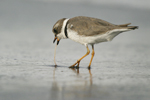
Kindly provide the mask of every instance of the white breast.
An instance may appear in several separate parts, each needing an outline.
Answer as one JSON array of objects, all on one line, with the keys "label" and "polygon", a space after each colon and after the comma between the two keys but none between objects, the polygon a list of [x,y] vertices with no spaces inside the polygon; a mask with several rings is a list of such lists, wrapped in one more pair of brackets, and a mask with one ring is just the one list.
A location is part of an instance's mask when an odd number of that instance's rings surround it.
[{"label": "white breast", "polygon": [[72,40],[76,42],[78,42],[84,45],[91,44],[96,44],[97,43],[110,41],[116,36],[120,33],[123,32],[130,30],[128,29],[116,29],[106,32],[108,33],[103,34],[90,36],[80,35],[76,32],[70,29],[67,30],[68,34],[68,37]]}]

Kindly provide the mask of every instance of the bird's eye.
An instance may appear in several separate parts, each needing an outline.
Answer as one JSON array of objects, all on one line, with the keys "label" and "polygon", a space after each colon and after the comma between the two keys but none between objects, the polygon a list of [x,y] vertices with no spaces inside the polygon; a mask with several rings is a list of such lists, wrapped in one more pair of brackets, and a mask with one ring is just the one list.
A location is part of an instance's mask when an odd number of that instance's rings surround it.
[{"label": "bird's eye", "polygon": [[52,30],[55,32],[53,33],[57,33],[57,30],[56,29]]}]

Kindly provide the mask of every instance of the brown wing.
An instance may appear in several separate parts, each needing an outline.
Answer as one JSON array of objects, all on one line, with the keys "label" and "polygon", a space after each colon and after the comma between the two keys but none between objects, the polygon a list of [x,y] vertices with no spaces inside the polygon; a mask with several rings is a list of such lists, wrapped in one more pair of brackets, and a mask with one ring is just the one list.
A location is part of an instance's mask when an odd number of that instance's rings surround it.
[{"label": "brown wing", "polygon": [[93,18],[89,17],[79,16],[80,17],[75,17],[70,19],[69,22],[70,23],[69,26],[72,30],[74,30],[78,32],[78,34],[83,35],[84,35],[88,36],[101,34],[106,33],[106,32],[116,28],[117,26],[115,25],[100,19]]}]

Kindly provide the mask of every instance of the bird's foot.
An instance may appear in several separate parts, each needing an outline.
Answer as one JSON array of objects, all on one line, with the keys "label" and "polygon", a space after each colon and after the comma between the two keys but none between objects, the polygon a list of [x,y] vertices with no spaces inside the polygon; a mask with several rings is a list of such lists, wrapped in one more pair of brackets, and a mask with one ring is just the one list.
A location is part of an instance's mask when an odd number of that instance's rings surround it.
[{"label": "bird's foot", "polygon": [[89,71],[91,68],[90,64],[88,67]]},{"label": "bird's foot", "polygon": [[79,67],[77,66],[70,66],[69,68],[75,69],[73,68],[79,69]]},{"label": "bird's foot", "polygon": [[75,66],[71,65],[73,66],[68,67],[71,68],[75,68]]},{"label": "bird's foot", "polygon": [[[80,62],[79,60],[74,64],[69,67],[70,68],[77,68],[78,70]],[[78,66],[75,66],[76,65]]]}]

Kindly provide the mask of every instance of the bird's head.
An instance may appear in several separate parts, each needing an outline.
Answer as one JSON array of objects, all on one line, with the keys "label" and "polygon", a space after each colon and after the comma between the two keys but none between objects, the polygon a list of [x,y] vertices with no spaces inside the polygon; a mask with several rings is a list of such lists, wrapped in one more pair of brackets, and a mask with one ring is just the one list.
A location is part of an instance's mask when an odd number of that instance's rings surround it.
[{"label": "bird's head", "polygon": [[54,24],[54,25],[52,30],[54,34],[55,37],[53,41],[54,44],[57,39],[57,46],[59,43],[60,39],[65,39],[66,37],[64,31],[66,24],[68,20],[69,19],[63,18],[59,20]]}]

